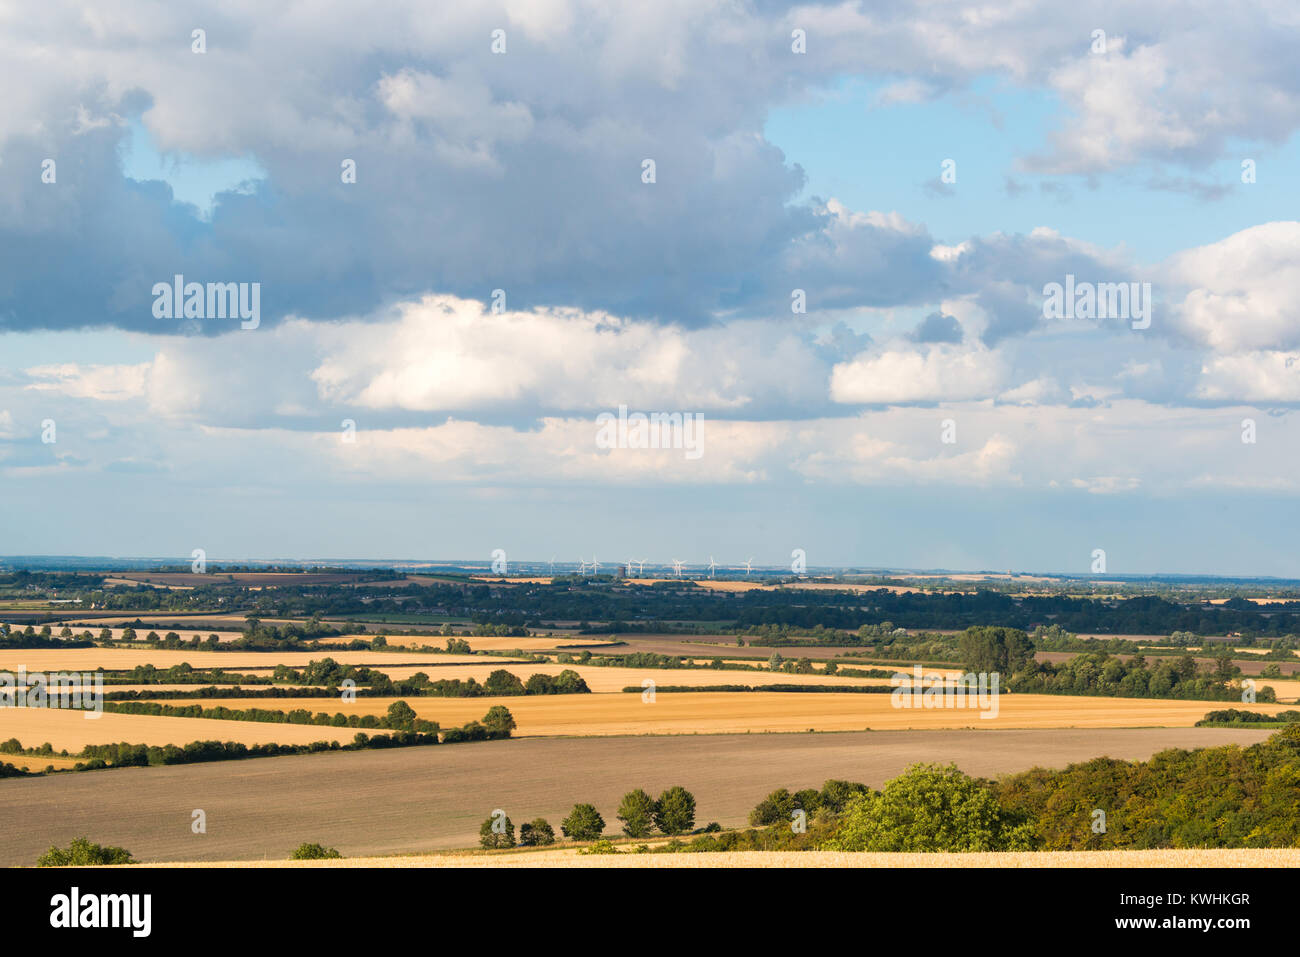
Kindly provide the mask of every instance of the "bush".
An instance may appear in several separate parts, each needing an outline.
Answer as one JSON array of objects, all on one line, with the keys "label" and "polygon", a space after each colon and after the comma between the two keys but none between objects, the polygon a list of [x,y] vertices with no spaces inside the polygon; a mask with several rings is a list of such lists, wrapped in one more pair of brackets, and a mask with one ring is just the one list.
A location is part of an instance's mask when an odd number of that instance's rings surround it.
[{"label": "bush", "polygon": [[525,846],[547,846],[555,843],[555,838],[552,826],[544,819],[539,818],[534,821],[522,824],[519,831],[520,845]]},{"label": "bush", "polygon": [[578,854],[616,854],[620,853],[615,845],[607,839],[603,839],[598,841],[586,848],[579,850]]},{"label": "bush", "polygon": [[328,848],[318,843],[302,843],[291,854],[290,860],[343,859],[341,854],[336,848]]},{"label": "bush", "polygon": [[577,804],[566,818],[561,822],[561,830],[566,837],[580,841],[595,840],[601,837],[605,827],[605,823],[603,818],[592,804]]},{"label": "bush", "polygon": [[53,845],[38,859],[36,867],[85,866],[132,864],[137,862],[131,857],[130,852],[120,847],[94,844],[84,837],[73,840],[66,852]]}]

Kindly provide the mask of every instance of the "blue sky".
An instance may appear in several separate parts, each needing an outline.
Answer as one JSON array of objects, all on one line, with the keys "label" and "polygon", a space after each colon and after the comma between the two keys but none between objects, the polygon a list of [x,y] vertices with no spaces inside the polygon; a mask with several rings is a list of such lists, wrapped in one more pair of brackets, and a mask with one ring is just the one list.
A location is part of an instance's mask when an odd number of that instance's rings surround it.
[{"label": "blue sky", "polygon": [[[60,1],[0,39],[0,54],[27,78],[0,123],[0,553],[241,557],[472,558],[502,547],[517,560],[597,556],[782,563],[799,546],[813,563],[1084,572],[1100,547],[1113,573],[1300,574],[1287,516],[1297,506],[1300,384],[1300,228],[1293,199],[1300,162],[1300,80],[1285,64],[1300,27],[1260,3],[1227,22],[1198,22],[1176,4],[1023,5],[991,17],[957,3],[613,6],[566,0],[528,8],[490,3],[453,14],[402,1],[368,14],[325,0],[310,18],[238,2],[209,24],[207,53],[192,53],[186,12],[128,3],[112,25]],[[1151,291],[1152,315],[1047,320],[1043,288],[1066,277]],[[257,285],[257,321],[159,315],[155,287],[180,273],[190,282]],[[619,409],[703,416],[698,450],[602,445],[596,417]],[[494,55],[488,37],[505,28],[509,52]],[[807,33],[807,53],[790,48],[794,29]]]}]

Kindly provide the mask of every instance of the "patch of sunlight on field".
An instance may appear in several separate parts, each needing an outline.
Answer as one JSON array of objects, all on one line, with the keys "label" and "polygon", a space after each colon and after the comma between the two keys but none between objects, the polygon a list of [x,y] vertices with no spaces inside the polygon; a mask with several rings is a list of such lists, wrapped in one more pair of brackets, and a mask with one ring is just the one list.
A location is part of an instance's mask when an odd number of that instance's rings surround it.
[{"label": "patch of sunlight on field", "polygon": [[[445,728],[481,719],[489,707],[499,704],[508,707],[518,724],[517,736],[676,734],[872,730],[1172,727],[1191,727],[1209,711],[1229,706],[1218,702],[1006,694],[999,699],[998,717],[983,720],[976,709],[905,709],[892,707],[891,694],[742,692],[658,693],[653,703],[644,702],[639,693],[475,698],[405,697],[421,718],[438,722]],[[265,707],[382,715],[396,698],[359,698],[354,702],[285,698]],[[246,707],[237,699],[206,699],[204,706]],[[1272,714],[1287,708],[1281,705],[1254,705],[1253,710]]]}]

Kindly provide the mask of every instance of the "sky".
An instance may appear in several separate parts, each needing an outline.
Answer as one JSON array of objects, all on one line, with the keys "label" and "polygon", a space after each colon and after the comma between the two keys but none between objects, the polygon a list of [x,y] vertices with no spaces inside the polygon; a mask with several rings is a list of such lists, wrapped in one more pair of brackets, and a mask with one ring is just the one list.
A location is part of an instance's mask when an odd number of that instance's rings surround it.
[{"label": "sky", "polygon": [[[1300,504],[1300,217],[1297,212],[1300,11],[1283,2],[1243,2],[1229,17],[1202,3],[682,3],[492,2],[435,10],[422,3],[186,6],[153,2],[0,3],[0,323],[0,554],[277,558],[508,559],[784,564],[801,548],[809,565],[1300,577],[1294,532]],[[644,448],[645,430],[602,431],[618,413],[680,415],[698,427]],[[1101,310],[1053,309],[1053,288],[1083,297],[1101,288]],[[216,311],[215,283],[243,290],[244,315]]]}]

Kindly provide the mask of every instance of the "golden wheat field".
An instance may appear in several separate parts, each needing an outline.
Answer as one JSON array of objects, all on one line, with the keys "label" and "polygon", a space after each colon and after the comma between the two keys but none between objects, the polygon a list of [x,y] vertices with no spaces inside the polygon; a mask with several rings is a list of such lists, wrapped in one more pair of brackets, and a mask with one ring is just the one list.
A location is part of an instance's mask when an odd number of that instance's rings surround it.
[{"label": "golden wheat field", "polygon": [[[219,641],[224,642],[234,641],[242,636],[242,632],[207,628],[186,627],[182,628],[160,625],[144,625],[134,629],[139,638],[143,638],[152,630],[163,636],[170,632],[174,632],[187,642],[197,635],[202,641],[206,641],[211,634],[217,634]],[[79,637],[84,631],[90,631],[95,640],[99,640],[100,632],[107,627],[114,640],[121,640],[126,627],[122,626],[111,627],[104,625],[97,626],[93,624],[67,626]],[[62,625],[52,627],[56,635],[61,630]]]},{"label": "golden wheat field", "polygon": [[623,850],[613,855],[582,855],[576,847],[542,850],[374,857],[308,861],[235,861],[192,863],[180,862],[129,866],[172,867],[305,867],[354,868],[365,867],[534,868],[902,868],[1260,868],[1300,867],[1300,849],[1193,849],[1113,851],[952,853],[862,853],[819,851],[795,852],[756,851],[666,854],[636,854]]},{"label": "golden wheat field", "polygon": [[[201,740],[230,741],[245,744],[308,744],[318,741],[338,741],[342,744],[350,743],[356,733],[355,729],[296,724],[150,716],[104,712],[97,717],[87,717],[85,712],[42,708],[0,708],[0,734],[5,738],[16,738],[27,748],[39,747],[48,742],[57,751],[67,750],[73,755],[89,744],[124,742],[161,746],[169,744],[182,745]],[[278,707],[274,704],[258,702],[260,707]],[[313,711],[334,710],[317,706]],[[43,768],[43,758],[33,759]]]},{"label": "golden wheat field", "polygon": [[[556,736],[882,730],[1189,727],[1219,705],[1213,702],[1036,695],[1002,695],[997,718],[982,719],[977,709],[904,709],[892,707],[890,694],[743,692],[706,692],[702,693],[657,693],[653,703],[643,701],[641,694],[566,695],[489,698],[406,698],[420,717],[450,727],[480,719],[489,707],[500,704],[509,708],[518,725],[516,736]],[[350,703],[316,698],[282,698],[258,707],[382,715],[397,698],[360,698]],[[248,707],[249,701],[205,698],[203,706]],[[1254,709],[1272,714],[1285,709],[1282,705],[1257,705]]]},{"label": "golden wheat field", "polygon": [[[185,662],[197,670],[272,670],[280,664],[301,669],[311,661],[329,657],[343,665],[421,664],[424,659],[421,655],[370,651],[304,652],[232,652],[93,647],[50,650],[11,649],[0,650],[0,671],[13,671],[22,666],[31,671],[64,671],[127,670],[150,664],[162,670]],[[485,658],[465,655],[429,654],[427,658],[430,665],[458,663],[481,663]]]},{"label": "golden wheat field", "polygon": [[622,668],[544,663],[514,664],[493,663],[478,665],[455,665],[439,667],[417,666],[388,667],[372,666],[395,680],[407,679],[419,671],[427,674],[431,680],[473,678],[482,683],[492,671],[506,670],[525,680],[532,674],[556,675],[566,670],[576,671],[595,693],[617,693],[628,687],[640,688],[645,680],[653,681],[657,687],[678,686],[801,684],[821,686],[889,685],[889,678],[859,678],[821,675],[802,675],[767,671],[630,668]]},{"label": "golden wheat field", "polygon": [[[579,645],[594,650],[613,646],[617,643],[593,636],[583,636],[576,638],[570,635],[519,637],[495,637],[466,635],[453,636],[469,643],[472,650],[487,652],[505,650],[552,651],[565,646]],[[445,648],[449,637],[437,634],[423,635],[391,635],[386,637],[390,646],[403,646],[417,648]],[[329,637],[319,639],[319,644],[324,646],[348,643],[359,638],[369,640],[374,634]]]}]

